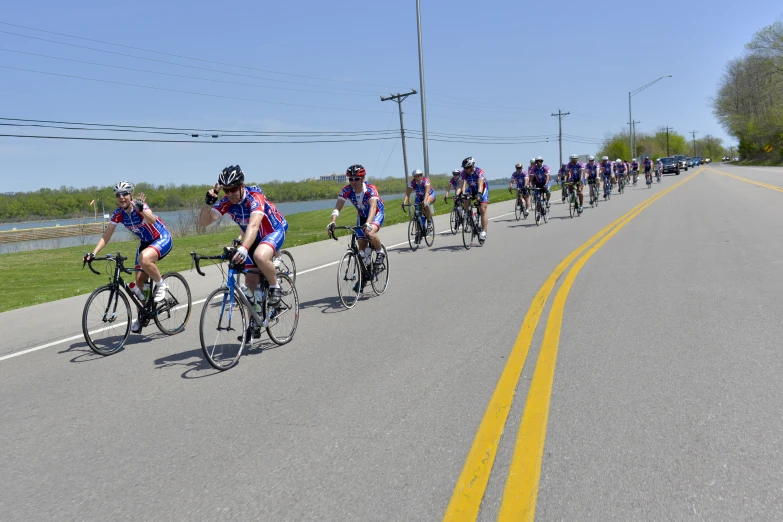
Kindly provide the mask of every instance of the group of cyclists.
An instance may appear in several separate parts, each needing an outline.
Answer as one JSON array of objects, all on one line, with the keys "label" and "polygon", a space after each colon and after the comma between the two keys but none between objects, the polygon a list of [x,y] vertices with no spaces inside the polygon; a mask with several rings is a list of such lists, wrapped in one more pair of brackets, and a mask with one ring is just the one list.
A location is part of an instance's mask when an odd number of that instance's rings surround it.
[{"label": "group of cyclists", "polygon": [[[270,285],[268,302],[273,305],[280,301],[281,295],[273,259],[283,246],[289,224],[259,186],[246,186],[244,173],[238,164],[222,169],[214,186],[207,191],[199,217],[200,226],[208,226],[227,213],[242,231],[233,261],[248,269],[257,268]],[[84,254],[84,262],[94,258],[109,242],[118,224],[122,224],[140,240],[135,259],[137,288],[143,288],[150,278],[155,282],[154,302],[161,302],[165,297],[167,288],[156,263],[167,255],[173,247],[173,239],[164,222],[147,204],[143,193],[136,195],[132,182],[120,181],[113,188],[118,204],[105,231],[91,253]],[[385,258],[379,234],[385,218],[385,205],[376,186],[366,181],[366,168],[356,163],[346,170],[347,184],[340,190],[326,233],[332,238],[336,222],[347,200],[357,211],[358,245],[370,260],[371,248],[376,250],[375,263],[382,266]],[[576,190],[581,214],[583,203],[582,186],[603,182],[605,199],[615,180],[629,182],[631,174],[635,184],[640,166],[650,183],[654,163],[646,156],[640,164],[635,157],[630,163],[618,159],[612,163],[606,155],[597,164],[594,156],[589,156],[586,164],[580,162],[577,155],[571,155],[569,163],[561,165],[557,180],[569,189],[563,191],[563,200]],[[486,175],[471,156],[462,161],[461,169],[454,169],[444,199],[453,191],[455,201],[461,201],[467,211],[471,199],[478,200],[482,223],[481,240],[487,239],[489,188]],[[542,156],[531,159],[527,170],[517,162],[508,190],[518,189],[525,216],[529,213],[531,191],[544,191],[546,208],[550,206],[552,178]],[[421,170],[415,169],[402,202],[403,211],[415,192],[414,204],[423,209],[428,228],[433,226],[431,205],[435,200],[435,191]],[[252,270],[247,275],[245,283],[252,294],[261,279]],[[131,332],[140,333],[142,325],[138,317],[131,326]],[[662,166],[659,160],[655,168],[660,181]]]}]

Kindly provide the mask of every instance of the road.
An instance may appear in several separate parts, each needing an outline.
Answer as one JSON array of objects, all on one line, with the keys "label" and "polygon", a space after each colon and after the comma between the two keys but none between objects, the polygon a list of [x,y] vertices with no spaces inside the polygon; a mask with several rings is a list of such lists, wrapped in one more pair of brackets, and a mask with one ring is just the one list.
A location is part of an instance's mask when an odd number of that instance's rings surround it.
[{"label": "road", "polygon": [[[464,251],[460,236],[438,235],[434,247],[410,252],[405,244],[390,249],[391,281],[386,295],[362,299],[353,310],[343,310],[336,295],[336,265],[346,243],[324,242],[293,249],[301,275],[296,282],[303,307],[295,340],[279,349],[263,338],[232,370],[218,374],[203,361],[197,332],[201,301],[221,280],[215,269],[205,278],[186,272],[196,304],[185,333],[165,338],[152,327],[132,337],[124,351],[104,359],[89,351],[79,331],[84,296],[0,314],[0,439],[4,450],[0,475],[0,512],[3,520],[333,520],[348,521],[510,520],[534,514],[541,520],[783,519],[783,358],[781,354],[783,238],[783,171],[716,165],[666,177],[649,191],[641,184],[572,220],[555,195],[549,224],[514,220],[511,202],[492,205],[487,244]],[[404,226],[382,229],[386,245],[406,242]],[[436,219],[437,231],[449,227],[443,215]]]}]

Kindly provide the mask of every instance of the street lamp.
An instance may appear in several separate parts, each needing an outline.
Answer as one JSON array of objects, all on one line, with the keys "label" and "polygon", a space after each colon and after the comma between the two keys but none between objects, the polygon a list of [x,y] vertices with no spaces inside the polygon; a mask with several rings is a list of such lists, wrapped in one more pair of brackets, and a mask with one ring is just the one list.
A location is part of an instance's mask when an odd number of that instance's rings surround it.
[{"label": "street lamp", "polygon": [[665,78],[670,78],[674,75],[668,75],[662,76],[648,83],[641,87],[629,92],[628,94],[629,102],[629,118],[630,126],[629,130],[630,140],[630,150],[634,158],[636,156],[635,145],[635,138],[633,130],[633,124],[631,104],[631,100],[632,96],[637,94],[661,80]]}]

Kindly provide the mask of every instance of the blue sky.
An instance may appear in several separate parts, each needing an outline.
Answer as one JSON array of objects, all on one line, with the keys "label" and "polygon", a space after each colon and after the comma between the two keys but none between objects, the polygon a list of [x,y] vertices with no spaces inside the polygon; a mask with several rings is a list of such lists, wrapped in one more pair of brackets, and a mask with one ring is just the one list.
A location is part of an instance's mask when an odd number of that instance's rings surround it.
[{"label": "blue sky", "polygon": [[[146,52],[0,24],[0,117],[147,126],[260,131],[399,131],[399,123],[394,102],[380,102],[379,96],[419,87],[415,1],[257,2],[238,0],[231,2],[62,2],[31,0],[4,4],[0,22],[238,66],[234,67]],[[546,2],[422,0],[428,131],[461,135],[523,136],[556,134],[557,119],[549,115],[559,109],[572,113],[563,120],[564,133],[598,140],[628,122],[628,92],[662,75],[673,74],[633,98],[633,115],[641,132],[668,125],[683,133],[695,130],[731,141],[713,117],[708,104],[727,60],[739,56],[754,32],[782,15],[779,1],[733,2],[718,0],[705,7],[703,2]],[[352,163],[362,163],[373,176],[403,175],[400,140],[321,144],[267,144],[263,145],[85,142],[0,137],[0,169],[4,191],[34,190],[43,187],[109,185],[120,179],[161,183],[212,183],[223,166],[239,163],[252,180],[297,180],[343,170]],[[558,142],[505,145],[429,142],[430,172],[448,172],[471,154],[491,178],[509,175],[515,163],[542,154],[550,165],[557,164]],[[183,136],[136,136],[3,126],[0,133],[190,139]],[[419,97],[414,95],[404,103],[406,129],[421,130]],[[422,141],[408,136],[409,169],[422,168]],[[563,154],[595,152],[596,144],[564,142]],[[116,66],[221,81],[217,82],[120,69]],[[136,58],[44,41],[40,38],[140,57]],[[108,83],[16,70],[23,69],[116,82]],[[202,93],[208,96],[121,85],[116,83]]]}]

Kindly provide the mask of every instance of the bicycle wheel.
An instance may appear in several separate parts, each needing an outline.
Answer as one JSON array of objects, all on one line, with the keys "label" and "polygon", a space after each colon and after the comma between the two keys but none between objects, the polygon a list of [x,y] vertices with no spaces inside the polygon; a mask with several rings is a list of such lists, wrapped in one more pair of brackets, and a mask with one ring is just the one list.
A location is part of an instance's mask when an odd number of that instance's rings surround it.
[{"label": "bicycle wheel", "polygon": [[575,195],[571,194],[573,195],[569,195],[569,214],[571,218],[573,218],[575,213],[576,213],[576,208]]},{"label": "bicycle wheel", "polygon": [[452,234],[455,235],[457,232],[457,226],[459,222],[459,215],[455,206],[450,213],[450,229]]},{"label": "bicycle wheel", "polygon": [[373,289],[376,295],[381,295],[386,291],[388,284],[390,274],[389,273],[389,257],[385,245],[382,244],[382,250],[384,254],[384,261],[381,266],[377,266],[375,263],[378,253],[373,250],[372,257],[372,272],[370,281]]},{"label": "bicycle wheel", "polygon": [[356,304],[362,289],[362,272],[359,266],[359,260],[353,251],[349,251],[344,254],[339,265],[337,277],[338,295],[343,305],[347,308],[352,308]]},{"label": "bicycle wheel", "polygon": [[419,229],[418,218],[414,215],[409,222],[408,233],[408,240],[411,251],[416,251],[419,246],[420,236]]},{"label": "bicycle wheel", "polygon": [[483,232],[483,227],[481,215],[477,211],[476,216],[476,223],[474,227],[474,234],[477,239],[479,244],[482,245],[485,243],[486,239],[481,239],[481,232]]},{"label": "bicycle wheel", "polygon": [[475,222],[473,214],[475,211],[472,207],[464,214],[463,227],[462,234],[463,244],[466,249],[470,249],[472,245],[472,239],[474,234],[473,227]]},{"label": "bicycle wheel", "polygon": [[201,346],[205,357],[212,367],[221,371],[228,370],[237,364],[245,345],[245,333],[248,326],[246,312],[238,298],[238,289],[232,296],[227,287],[222,287],[213,291],[205,301],[201,315],[199,329]]},{"label": "bicycle wheel", "polygon": [[545,205],[547,204],[543,201],[542,202],[542,216],[544,223],[547,223],[548,221],[548,210]]},{"label": "bicycle wheel", "polygon": [[515,217],[518,222],[521,219],[522,213],[522,205],[519,197],[518,195],[515,201]]},{"label": "bicycle wheel", "polygon": [[128,338],[133,317],[128,299],[122,291],[113,289],[109,284],[95,290],[89,297],[83,310],[82,323],[83,334],[87,343],[95,353],[104,356],[111,355],[121,350]]},{"label": "bicycle wheel", "polygon": [[541,201],[537,198],[536,199],[535,218],[535,222],[537,226],[539,226],[541,221],[542,215]]},{"label": "bicycle wheel", "polygon": [[434,222],[428,221],[425,228],[424,233],[424,237],[426,245],[430,247],[434,244],[435,234],[434,226]]},{"label": "bicycle wheel", "polygon": [[281,289],[282,295],[278,304],[273,307],[267,304],[266,312],[267,322],[267,332],[271,340],[278,345],[282,345],[286,344],[292,340],[297,328],[299,315],[299,304],[298,295],[292,279],[288,275],[282,274],[278,274],[277,279]]},{"label": "bicycle wheel", "polygon": [[275,258],[276,272],[286,275],[291,278],[292,281],[295,285],[296,279],[296,265],[292,254],[284,249],[279,251],[277,257]]},{"label": "bicycle wheel", "polygon": [[163,279],[168,288],[164,300],[159,303],[155,303],[155,313],[154,320],[160,331],[167,335],[173,335],[182,331],[189,319],[192,302],[190,290],[187,282],[181,274],[175,272],[163,275]]}]

